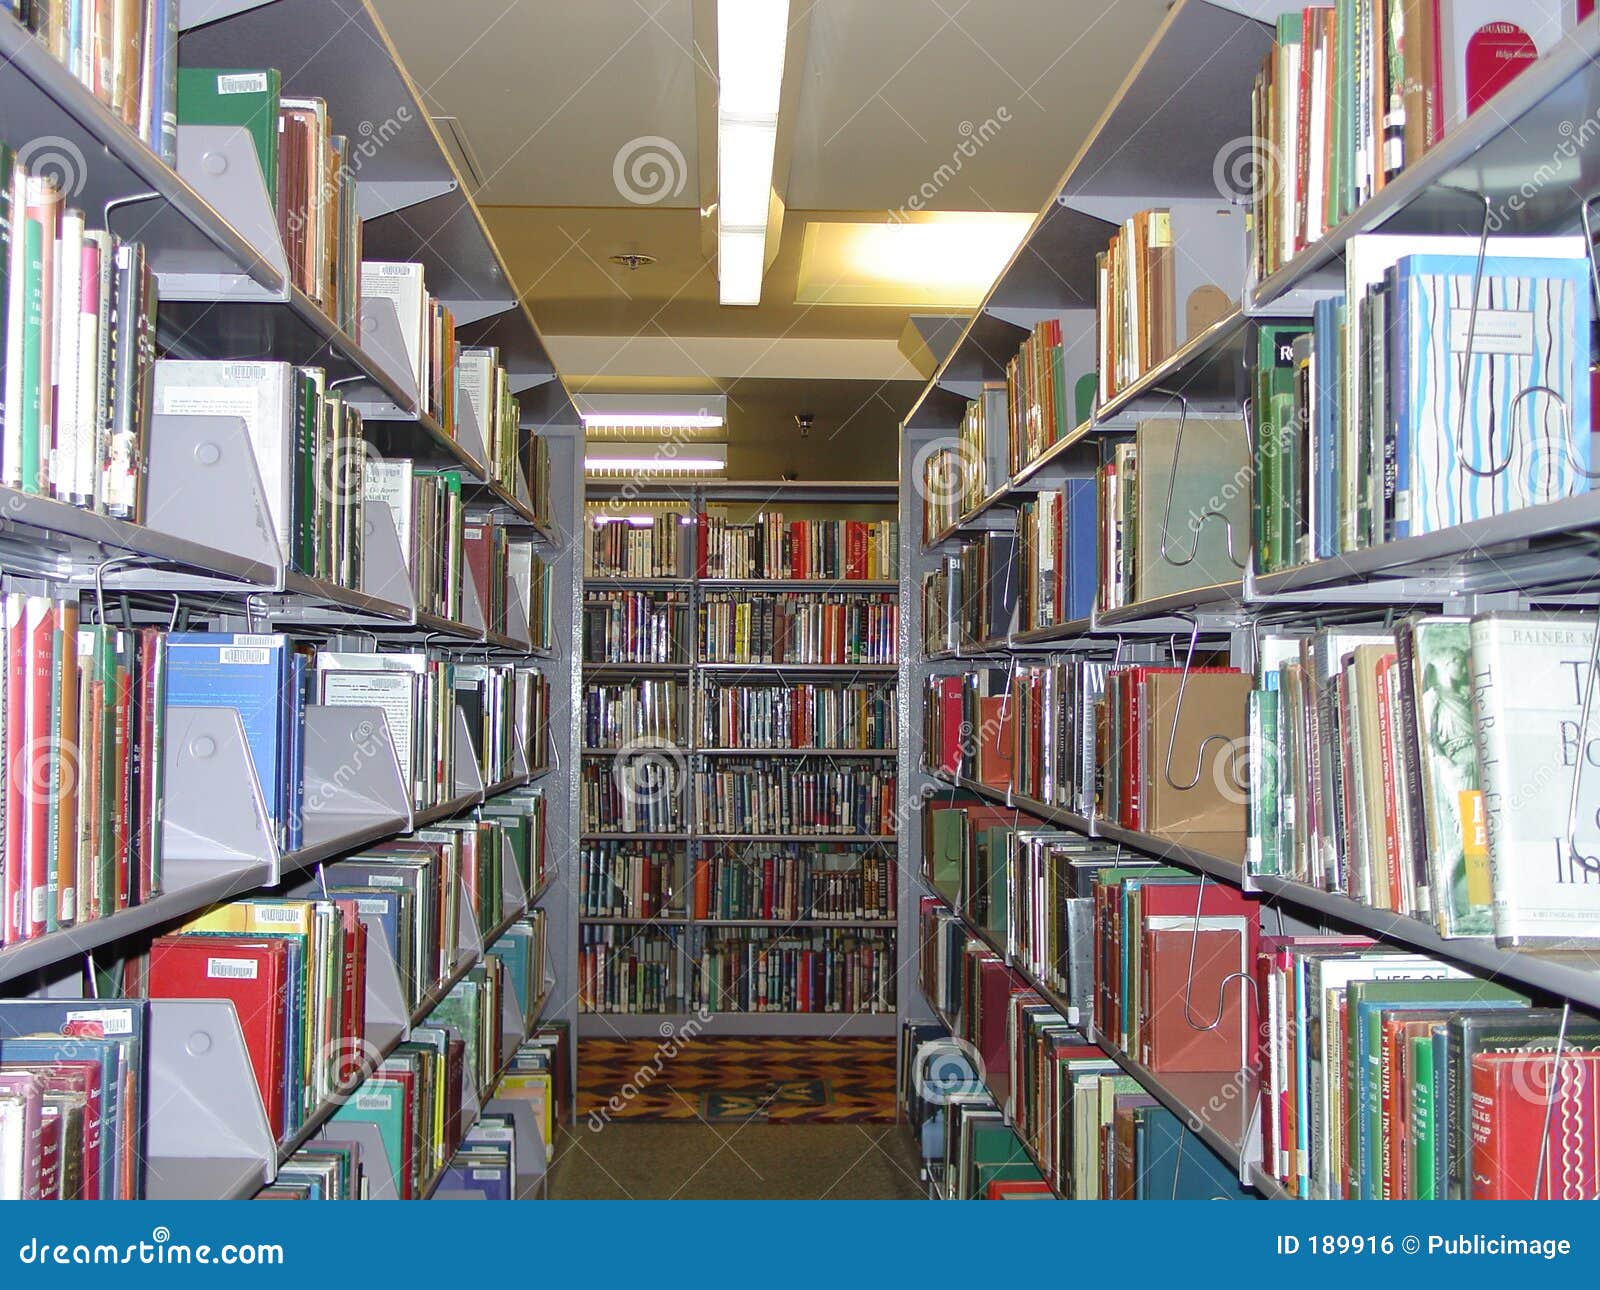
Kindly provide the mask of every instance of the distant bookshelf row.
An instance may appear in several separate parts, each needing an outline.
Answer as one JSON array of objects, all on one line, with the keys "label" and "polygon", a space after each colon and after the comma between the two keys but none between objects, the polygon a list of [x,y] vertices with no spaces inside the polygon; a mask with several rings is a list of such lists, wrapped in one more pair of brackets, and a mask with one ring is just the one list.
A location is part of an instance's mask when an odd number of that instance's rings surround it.
[{"label": "distant bookshelf row", "polygon": [[579,856],[579,912],[581,918],[630,920],[683,919],[691,913],[696,922],[767,922],[783,924],[842,921],[893,921],[896,915],[895,868],[892,858],[882,847],[823,842],[710,844],[691,860],[683,847],[665,842],[624,842],[612,840],[585,844]]},{"label": "distant bookshelf row", "polygon": [[667,506],[631,516],[609,509],[592,510],[586,514],[584,572],[588,578],[736,580],[758,582],[894,582],[898,576],[898,524],[894,521],[787,519],[780,510],[767,511],[754,522],[736,523],[718,511],[680,512]]},{"label": "distant bookshelf row", "polygon": [[893,929],[800,927],[738,927],[713,923],[692,933],[663,924],[587,924],[582,925],[579,973],[580,1011],[591,1013],[675,1015],[688,1011],[740,1014],[885,1014],[895,1012],[896,970]]},{"label": "distant bookshelf row", "polygon": [[584,834],[682,832],[690,819],[699,835],[748,835],[877,837],[891,832],[896,810],[896,776],[893,770],[866,760],[831,764],[822,753],[818,765],[809,760],[775,760],[761,756],[717,758],[715,764],[686,771],[667,750],[636,745],[635,753],[603,761],[586,757],[579,776]]}]

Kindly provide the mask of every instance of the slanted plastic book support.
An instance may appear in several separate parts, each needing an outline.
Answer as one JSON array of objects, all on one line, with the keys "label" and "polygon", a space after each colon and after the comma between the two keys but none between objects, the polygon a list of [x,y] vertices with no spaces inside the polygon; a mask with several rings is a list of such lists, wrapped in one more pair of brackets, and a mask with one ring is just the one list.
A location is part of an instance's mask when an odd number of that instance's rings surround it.
[{"label": "slanted plastic book support", "polygon": [[176,168],[181,177],[225,219],[278,275],[284,290],[275,293],[245,275],[202,272],[161,272],[158,276],[158,294],[165,300],[279,300],[287,296],[288,268],[274,206],[268,194],[253,139],[242,126],[178,124]]},{"label": "slanted plastic book support", "polygon": [[411,827],[413,817],[408,789],[383,712],[379,707],[309,705],[305,711],[305,758],[303,810],[303,845],[310,849],[341,837],[387,825],[397,830]]},{"label": "slanted plastic book support", "polygon": [[275,1176],[277,1153],[233,1002],[226,1000],[151,1000],[147,1039],[152,1096],[148,1108],[146,1193],[149,1199],[210,1199],[251,1196]]},{"label": "slanted plastic book support", "polygon": [[168,707],[164,768],[166,781],[163,844],[163,860],[229,861],[267,865],[266,885],[279,881],[281,859],[256,774],[240,715],[231,707]]},{"label": "slanted plastic book support", "polygon": [[154,413],[149,423],[145,515],[146,526],[169,535],[267,564],[281,570],[284,563],[244,419],[231,416]]}]

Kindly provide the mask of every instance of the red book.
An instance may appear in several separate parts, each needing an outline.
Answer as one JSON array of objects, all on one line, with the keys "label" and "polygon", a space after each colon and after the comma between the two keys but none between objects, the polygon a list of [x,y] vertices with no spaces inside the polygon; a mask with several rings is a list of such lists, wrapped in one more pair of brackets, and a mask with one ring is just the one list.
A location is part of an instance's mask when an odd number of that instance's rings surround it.
[{"label": "red book", "polygon": [[978,780],[987,787],[1000,791],[1008,791],[1012,785],[1014,770],[1013,756],[1014,748],[1013,726],[1015,709],[1008,695],[979,697],[978,702],[980,728],[978,734]]},{"label": "red book", "polygon": [[1472,1199],[1593,1199],[1600,1189],[1600,1053],[1567,1052],[1557,1061],[1551,1052],[1510,1051],[1475,1054],[1471,1071]]},{"label": "red book", "polygon": [[696,576],[702,578],[708,577],[708,550],[709,532],[708,516],[704,512],[697,514],[695,526]]},{"label": "red book", "polygon": [[82,1095],[85,1104],[80,1141],[74,1149],[82,1153],[82,1192],[62,1199],[99,1199],[102,1101],[101,1086],[101,1067],[98,1061],[62,1061],[37,1063],[5,1062],[0,1068],[0,1073],[32,1073],[44,1094],[63,1093]]},{"label": "red book", "polygon": [[490,611],[490,579],[492,559],[492,528],[487,525],[466,524],[463,528],[462,550],[464,559],[479,595],[479,599],[487,622]]},{"label": "red book", "polygon": [[868,578],[867,551],[867,525],[862,521],[847,521],[845,526],[846,534],[846,566],[845,575],[847,579],[860,580]]},{"label": "red book", "polygon": [[43,935],[46,928],[46,904],[54,840],[49,829],[50,802],[53,793],[54,697],[52,679],[56,615],[54,603],[47,597],[27,598],[26,739],[22,762],[10,770],[23,775],[26,806],[24,899],[20,919],[23,939]]},{"label": "red book", "polygon": [[1022,979],[1015,975],[997,955],[989,954],[980,958],[978,963],[980,1003],[978,1011],[980,1026],[977,1042],[984,1073],[997,1100],[1003,1102],[1010,1075],[1010,1055],[1007,1040],[1007,1024],[1010,996],[1016,991],[1026,989]]},{"label": "red book", "polygon": [[289,942],[197,935],[158,938],[151,946],[148,991],[151,998],[180,999],[227,999],[235,1006],[269,1124],[277,1141],[284,1137],[285,1039],[287,1012]]},{"label": "red book", "polygon": [[366,1027],[366,967],[368,928],[359,915],[359,901],[353,898],[334,898],[333,903],[340,909],[344,946],[343,956],[342,1059],[337,1076],[339,1083],[347,1082],[359,1074]]},{"label": "red book", "polygon": [[995,1180],[989,1182],[987,1188],[987,1200],[1014,1200],[1047,1199],[1053,1196],[1049,1184],[1041,1180]]},{"label": "red book", "polygon": [[1140,1028],[1141,1060],[1155,1072],[1236,1072],[1247,1066],[1246,998],[1250,987],[1240,975],[1248,970],[1243,927],[1206,926],[1203,919],[1201,927],[1147,929],[1142,942],[1143,994],[1149,1011]]},{"label": "red book", "polygon": [[[9,943],[23,937],[22,904],[25,853],[24,844],[26,810],[24,762],[27,739],[26,715],[23,703],[10,703],[5,712],[6,785],[5,849],[0,861],[0,938]],[[7,667],[6,689],[9,694],[20,695],[26,692],[27,663],[25,597],[15,592],[5,595]]]},{"label": "red book", "polygon": [[46,1103],[41,1105],[40,1138],[40,1159],[38,1179],[38,1194],[40,1199],[49,1200],[63,1199],[60,1193],[61,1179],[60,1171],[63,1129],[59,1108]]},{"label": "red book", "polygon": [[788,576],[793,579],[802,579],[806,576],[805,567],[805,524],[796,520],[789,525],[790,568]]}]

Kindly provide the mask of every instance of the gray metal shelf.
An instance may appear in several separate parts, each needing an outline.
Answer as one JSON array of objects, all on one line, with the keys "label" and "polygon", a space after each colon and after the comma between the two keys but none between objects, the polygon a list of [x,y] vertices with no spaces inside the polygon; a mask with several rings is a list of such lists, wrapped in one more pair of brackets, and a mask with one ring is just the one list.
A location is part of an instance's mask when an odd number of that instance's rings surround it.
[{"label": "gray metal shelf", "polygon": [[22,941],[0,948],[0,983],[17,979],[127,937],[172,923],[218,902],[262,888],[269,876],[266,864],[168,860],[164,864],[164,892],[147,902],[31,940]]}]

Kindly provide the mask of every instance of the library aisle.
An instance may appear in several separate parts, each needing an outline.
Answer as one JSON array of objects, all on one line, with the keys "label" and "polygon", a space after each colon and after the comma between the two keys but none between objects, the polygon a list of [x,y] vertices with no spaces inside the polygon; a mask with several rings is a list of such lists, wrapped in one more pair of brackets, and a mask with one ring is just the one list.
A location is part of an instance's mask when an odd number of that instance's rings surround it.
[{"label": "library aisle", "polygon": [[[924,0],[16,0],[0,23],[0,1201],[139,1200],[172,1207],[228,1200],[474,1202],[454,1220],[366,1241],[399,1207],[226,1210],[301,1269],[340,1245],[370,1283],[416,1246],[453,1246],[477,1283],[532,1246],[591,1249],[587,1200],[1596,1200],[1600,1182],[1600,40],[1593,0],[1033,0],[951,6]],[[1562,1218],[1513,1240],[1482,1205],[1447,1211],[1457,1249],[1423,1246],[1424,1220],[1295,1220],[1292,1205],[1205,1212],[1212,1247],[1243,1224],[1278,1255],[1550,1254]],[[943,1209],[910,1205],[869,1234],[899,1257],[965,1243]],[[1181,1215],[1143,1242],[1138,1210],[1112,1205],[1098,1246],[1157,1260],[1190,1247]],[[1,1206],[0,1260],[39,1261],[31,1208]],[[1014,1216],[1006,1250],[1056,1250],[1056,1232]],[[767,1228],[706,1221],[731,1243]]]}]

